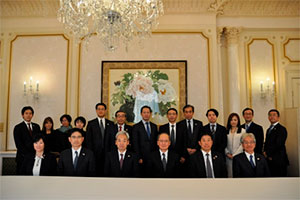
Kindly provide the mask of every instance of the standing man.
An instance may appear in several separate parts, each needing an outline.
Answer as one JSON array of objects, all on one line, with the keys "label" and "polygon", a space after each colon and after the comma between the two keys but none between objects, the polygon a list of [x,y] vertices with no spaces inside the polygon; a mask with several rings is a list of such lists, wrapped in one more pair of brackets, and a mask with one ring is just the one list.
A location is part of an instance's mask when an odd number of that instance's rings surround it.
[{"label": "standing man", "polygon": [[223,155],[225,160],[225,149],[227,145],[227,132],[225,127],[217,123],[217,119],[219,114],[217,110],[212,108],[212,109],[207,110],[206,116],[209,122],[208,124],[204,126],[204,132],[209,133],[211,133],[213,139],[213,143],[212,150],[220,153]]},{"label": "standing man", "polygon": [[254,134],[250,133],[244,133],[241,138],[241,142],[244,150],[244,152],[237,155],[233,157],[233,177],[268,177],[271,175],[270,174],[267,162],[262,154],[255,153],[254,148],[255,150],[256,140]]},{"label": "standing man", "polygon": [[20,172],[21,168],[25,155],[29,153],[34,153],[35,151],[33,147],[33,136],[39,133],[40,131],[40,127],[38,124],[31,122],[34,112],[33,108],[30,106],[27,106],[23,107],[21,112],[23,120],[24,121],[20,123],[15,126],[14,129],[13,134],[14,132],[14,137],[15,145],[17,149],[16,159],[17,165],[17,174],[20,175],[21,171]]},{"label": "standing man", "polygon": [[[130,140],[132,140],[132,126],[126,124],[127,116],[126,118],[126,113],[123,111],[119,110],[115,113],[116,123],[114,127],[115,128],[113,137],[111,137],[111,144],[112,146],[111,150],[114,149],[116,149],[115,141],[115,137],[118,132],[122,131],[126,131],[129,135]],[[131,142],[129,140],[129,143],[127,147],[128,150],[131,150],[132,148]]]},{"label": "standing man", "polygon": [[157,144],[159,148],[159,150],[157,150],[151,153],[149,163],[148,161],[147,169],[147,173],[149,177],[158,178],[171,178],[180,177],[179,174],[179,166],[180,164],[179,159],[179,155],[174,152],[168,148],[171,144],[170,138],[169,134],[165,133],[161,133],[158,137]]},{"label": "standing man", "polygon": [[213,144],[213,140],[211,134],[209,133],[203,133],[200,137],[199,142],[198,142],[201,148],[201,150],[193,154],[190,158],[189,169],[189,173],[191,178],[227,178],[227,172],[225,162],[223,156],[219,153],[211,150]]},{"label": "standing man", "polygon": [[245,108],[242,113],[245,120],[245,123],[240,126],[245,129],[247,133],[253,133],[255,137],[256,141],[256,146],[254,150],[257,153],[262,154],[263,145],[264,139],[263,127],[253,122],[253,120],[254,112],[252,108]]},{"label": "standing man", "polygon": [[183,109],[183,111],[185,119],[179,122],[178,125],[183,132],[184,133],[185,141],[185,151],[186,151],[188,155],[190,155],[194,154],[197,150],[198,149],[199,151],[198,140],[198,139],[203,130],[203,125],[201,121],[194,119],[193,120],[194,110],[194,106],[190,105],[185,105]]},{"label": "standing man", "polygon": [[133,135],[133,148],[135,152],[136,152],[138,156],[139,162],[142,166],[141,165],[142,168],[141,173],[142,171],[142,176],[145,176],[145,167],[147,166],[147,162],[149,158],[151,152],[157,149],[157,145],[156,144],[158,132],[157,129],[157,125],[149,121],[152,114],[152,109],[148,106],[144,106],[141,108],[141,112],[142,120],[138,123],[133,126],[132,137]]},{"label": "standing man", "polygon": [[287,132],[286,128],[279,123],[280,115],[279,111],[275,109],[271,109],[268,113],[268,118],[271,124],[266,134],[266,139],[264,147],[264,155],[267,159],[271,174],[272,177],[286,177],[287,175],[287,166],[289,165],[289,161],[287,156],[285,144],[287,137]]},{"label": "standing man", "polygon": [[64,176],[79,176],[92,177],[96,175],[95,166],[95,160],[94,155],[92,151],[81,146],[84,140],[83,133],[84,132],[80,129],[76,128],[69,130],[69,143],[70,141],[72,147],[63,151],[60,156],[60,158],[58,164],[58,174]]},{"label": "standing man", "polygon": [[177,153],[180,157],[180,160],[182,164],[185,160],[184,155],[184,133],[180,128],[176,122],[176,121],[178,114],[177,110],[174,108],[169,108],[167,112],[167,116],[169,123],[162,125],[159,129],[159,133],[165,133],[169,134],[171,142],[169,149]]},{"label": "standing man", "polygon": [[97,115],[97,118],[94,119],[88,122],[87,128],[86,139],[87,140],[86,144],[88,149],[92,150],[95,156],[96,162],[96,167],[97,175],[99,176],[103,176],[104,170],[104,166],[105,156],[106,152],[108,152],[110,147],[109,140],[110,136],[114,134],[114,123],[111,121],[105,118],[106,112],[106,105],[103,103],[98,103],[95,107]]}]

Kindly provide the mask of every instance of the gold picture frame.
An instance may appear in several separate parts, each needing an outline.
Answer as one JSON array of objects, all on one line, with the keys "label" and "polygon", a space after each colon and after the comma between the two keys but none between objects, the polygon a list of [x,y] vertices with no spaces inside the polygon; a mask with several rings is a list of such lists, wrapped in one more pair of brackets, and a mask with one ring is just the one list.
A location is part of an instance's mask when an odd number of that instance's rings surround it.
[{"label": "gold picture frame", "polygon": [[144,105],[149,105],[152,109],[152,121],[157,124],[160,125],[168,122],[166,115],[167,110],[172,107],[178,109],[178,120],[183,118],[182,108],[187,104],[187,61],[182,60],[176,61],[102,61],[102,84],[101,101],[107,105],[107,117],[113,120],[116,111],[121,110],[125,111],[127,115],[127,121],[130,123],[136,123],[141,119],[140,114],[140,108]]}]

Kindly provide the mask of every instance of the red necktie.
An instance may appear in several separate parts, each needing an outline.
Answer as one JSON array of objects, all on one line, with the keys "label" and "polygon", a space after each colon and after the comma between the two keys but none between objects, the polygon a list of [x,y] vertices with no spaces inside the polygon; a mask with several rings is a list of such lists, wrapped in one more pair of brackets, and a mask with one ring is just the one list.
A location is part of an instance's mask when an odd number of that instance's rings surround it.
[{"label": "red necktie", "polygon": [[119,131],[122,131],[122,126],[120,125],[119,127]]},{"label": "red necktie", "polygon": [[30,134],[31,137],[32,135],[32,130],[29,122],[28,124],[27,122],[28,126],[28,130]]}]

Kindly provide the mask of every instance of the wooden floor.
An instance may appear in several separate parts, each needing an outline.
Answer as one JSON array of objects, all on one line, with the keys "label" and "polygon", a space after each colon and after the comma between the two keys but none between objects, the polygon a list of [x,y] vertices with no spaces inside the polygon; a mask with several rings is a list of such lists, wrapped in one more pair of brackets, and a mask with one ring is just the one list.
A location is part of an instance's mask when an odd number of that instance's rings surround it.
[{"label": "wooden floor", "polygon": [[294,178],[242,179],[132,179],[90,178],[56,177],[34,177],[12,176],[0,176],[0,200],[9,199],[116,199],[120,200],[131,199],[154,199],[158,200],[163,199],[230,199],[293,199],[300,199],[300,178]]}]

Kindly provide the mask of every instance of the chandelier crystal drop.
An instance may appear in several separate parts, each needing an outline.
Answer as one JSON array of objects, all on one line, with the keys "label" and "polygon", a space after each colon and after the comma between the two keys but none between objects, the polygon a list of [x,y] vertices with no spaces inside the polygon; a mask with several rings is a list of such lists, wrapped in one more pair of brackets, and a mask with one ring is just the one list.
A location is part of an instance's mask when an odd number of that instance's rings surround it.
[{"label": "chandelier crystal drop", "polygon": [[81,42],[81,40],[88,42],[91,36],[95,34],[101,39],[104,45],[108,50],[113,51],[119,46],[119,41],[121,40],[127,48],[128,43],[135,38],[143,39],[150,36],[153,29],[157,28],[159,16],[163,15],[163,5],[162,0],[60,0],[60,7],[58,11],[58,20],[63,24],[65,28],[71,30],[77,42]]}]

